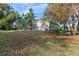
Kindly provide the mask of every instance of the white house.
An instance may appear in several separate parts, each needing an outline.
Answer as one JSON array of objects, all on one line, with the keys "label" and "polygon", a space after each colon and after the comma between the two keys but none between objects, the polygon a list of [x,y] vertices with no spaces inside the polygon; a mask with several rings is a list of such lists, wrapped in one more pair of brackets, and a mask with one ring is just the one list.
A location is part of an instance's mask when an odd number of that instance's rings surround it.
[{"label": "white house", "polygon": [[73,21],[72,17],[69,17],[65,25],[63,25],[65,24],[56,23],[52,24],[54,23],[49,23],[48,21],[44,20],[38,20],[34,22],[33,26],[33,30],[37,30],[42,31],[48,30],[51,31],[56,30],[60,28],[64,28],[64,26],[65,26],[65,30],[70,31],[74,23],[75,31],[78,30],[79,32],[79,19],[75,16],[74,15],[74,19]]},{"label": "white house", "polygon": [[37,30],[42,31],[49,30],[49,22],[45,20],[37,20],[39,21],[35,21],[33,25],[33,30]]},{"label": "white house", "polygon": [[38,20],[34,22],[32,29],[34,30],[45,31],[46,30],[51,31],[56,30],[64,25],[57,23],[53,24],[53,22],[51,25],[49,21],[45,20]]}]

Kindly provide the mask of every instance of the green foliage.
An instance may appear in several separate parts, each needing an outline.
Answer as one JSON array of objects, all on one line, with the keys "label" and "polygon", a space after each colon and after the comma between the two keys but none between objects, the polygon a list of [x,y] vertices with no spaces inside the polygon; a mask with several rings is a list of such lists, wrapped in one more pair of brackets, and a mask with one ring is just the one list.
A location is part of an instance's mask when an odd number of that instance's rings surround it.
[{"label": "green foliage", "polygon": [[66,31],[65,32],[64,28],[60,28],[51,32],[57,35],[64,35]]},{"label": "green foliage", "polygon": [[27,16],[23,14],[21,15],[19,15],[17,20],[16,21],[16,27],[19,29],[26,29],[27,27]]},{"label": "green foliage", "polygon": [[32,26],[35,19],[35,17],[32,9],[30,8],[29,7],[29,12],[26,14],[19,15],[19,12],[18,15],[18,20],[16,20],[16,27],[19,29],[23,29],[30,28],[32,31]]},{"label": "green foliage", "polygon": [[50,30],[46,29],[44,30],[47,32]]},{"label": "green foliage", "polygon": [[17,15],[13,8],[12,8],[7,4],[0,4],[0,29],[5,30],[13,29],[12,28],[13,24],[16,19],[17,19]]},{"label": "green foliage", "polygon": [[16,19],[16,13],[10,13],[10,14],[1,20],[0,21],[0,25],[6,27],[1,29],[7,29],[7,30],[11,29],[13,23]]},{"label": "green foliage", "polygon": [[0,12],[0,18],[1,20],[4,16],[3,12],[2,11],[1,9]]},{"label": "green foliage", "polygon": [[59,28],[61,29],[58,29],[58,33],[61,35],[64,35],[65,34],[65,30],[63,28]]},{"label": "green foliage", "polygon": [[29,8],[29,12],[27,14],[27,18],[28,22],[27,20],[29,26],[30,26],[31,31],[32,30],[32,26],[35,19],[35,16],[33,12],[32,8]]}]

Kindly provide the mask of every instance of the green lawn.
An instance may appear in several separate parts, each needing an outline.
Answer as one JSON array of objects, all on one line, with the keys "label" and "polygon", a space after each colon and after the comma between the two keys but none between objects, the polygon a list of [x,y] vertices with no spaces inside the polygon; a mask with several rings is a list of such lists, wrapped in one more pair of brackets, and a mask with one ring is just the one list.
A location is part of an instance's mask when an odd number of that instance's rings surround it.
[{"label": "green lawn", "polygon": [[[35,55],[39,55],[42,56],[40,55],[44,56],[44,55],[46,56],[51,55],[49,56],[54,55],[59,55],[60,56],[65,55],[69,55],[67,56],[72,55],[79,55],[79,42],[78,44],[79,41],[66,39],[57,39],[55,35],[48,33],[44,32],[32,31],[0,31],[0,55],[15,55],[13,56],[18,55],[27,55],[25,56],[30,55],[32,56],[33,55],[37,56]],[[52,37],[50,37],[51,34]]]}]

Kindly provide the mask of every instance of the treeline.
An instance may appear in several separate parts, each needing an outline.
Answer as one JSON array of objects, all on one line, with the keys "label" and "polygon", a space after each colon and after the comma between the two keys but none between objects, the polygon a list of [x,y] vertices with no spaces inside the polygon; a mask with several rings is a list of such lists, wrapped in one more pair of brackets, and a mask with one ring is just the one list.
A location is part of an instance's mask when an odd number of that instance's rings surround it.
[{"label": "treeline", "polygon": [[[48,6],[48,7],[44,12],[44,14],[42,18],[39,19],[50,21],[48,22],[52,23],[56,23],[60,25],[59,26],[60,28],[62,24],[63,26],[63,31],[64,29],[64,32],[67,27],[67,31],[68,31],[75,34],[77,31],[77,27],[78,25],[79,24],[75,25],[77,21],[78,24],[79,19],[79,4],[75,3],[77,4],[73,3],[69,3],[63,4],[64,3],[56,4],[49,3]],[[35,16],[33,12],[33,9],[31,8],[29,8],[29,12],[25,14],[20,15],[17,11],[16,11],[8,4],[1,4],[0,2],[0,30],[11,30],[16,29],[14,30],[19,29],[28,29],[32,30],[32,27],[35,20]],[[72,21],[69,22],[68,19],[70,20],[70,17]]]},{"label": "treeline", "polygon": [[29,8],[29,12],[27,14],[23,14],[21,15],[16,11],[8,4],[1,4],[0,2],[0,30],[7,30],[20,29],[26,29],[27,28],[32,30],[32,25],[35,19],[35,18],[32,8]]},{"label": "treeline", "polygon": [[15,22],[16,25],[15,26],[16,29],[28,29],[32,30],[32,26],[35,20],[35,16],[33,12],[32,8],[29,8],[29,12],[26,14],[19,15],[19,12],[18,14],[18,18]]}]

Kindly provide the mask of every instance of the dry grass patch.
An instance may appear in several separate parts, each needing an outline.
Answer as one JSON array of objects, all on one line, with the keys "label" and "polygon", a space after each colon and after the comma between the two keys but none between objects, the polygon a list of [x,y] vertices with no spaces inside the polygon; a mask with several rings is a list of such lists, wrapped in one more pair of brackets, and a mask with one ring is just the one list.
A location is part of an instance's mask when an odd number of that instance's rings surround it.
[{"label": "dry grass patch", "polygon": [[[0,31],[0,55],[15,55],[13,56],[22,55],[41,55],[39,56],[43,55],[41,56],[46,55],[44,56],[48,55],[46,56],[51,55],[60,55],[58,56],[63,55],[79,55],[79,44],[78,41],[79,43],[78,39],[79,39],[77,35],[76,38],[73,36],[70,38],[67,38],[70,36],[57,36],[46,32],[32,31],[9,31],[11,32],[7,31],[6,32],[4,31]],[[78,38],[77,39],[77,40],[74,39]],[[72,38],[73,37],[73,40]]]}]

